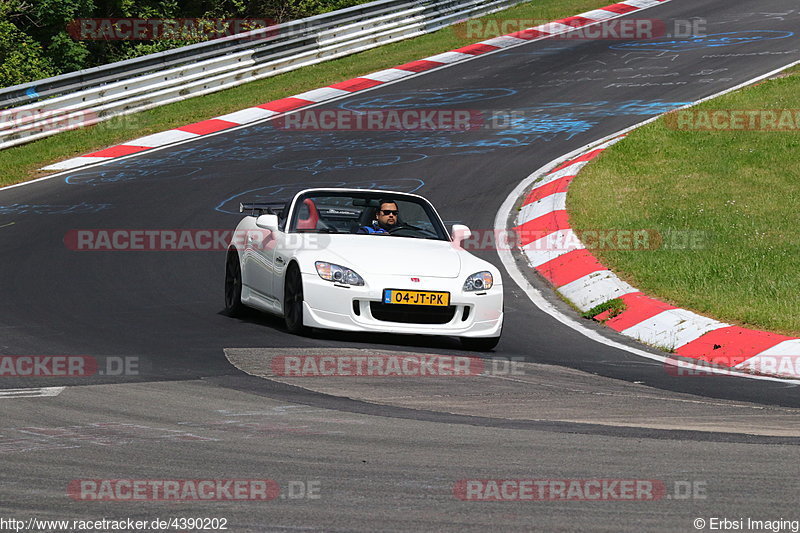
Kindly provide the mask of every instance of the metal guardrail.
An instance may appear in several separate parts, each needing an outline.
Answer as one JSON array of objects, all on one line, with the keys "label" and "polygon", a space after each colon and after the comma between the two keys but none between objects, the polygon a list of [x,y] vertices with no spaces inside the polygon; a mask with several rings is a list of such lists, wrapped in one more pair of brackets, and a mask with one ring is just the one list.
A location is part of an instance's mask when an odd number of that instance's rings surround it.
[{"label": "metal guardrail", "polygon": [[0,149],[28,142],[64,131],[94,124],[116,117],[229,88],[245,83],[400,40],[432,32],[465,19],[490,13],[518,4],[522,0],[379,0],[350,8],[128,60],[6,88],[0,90]]}]

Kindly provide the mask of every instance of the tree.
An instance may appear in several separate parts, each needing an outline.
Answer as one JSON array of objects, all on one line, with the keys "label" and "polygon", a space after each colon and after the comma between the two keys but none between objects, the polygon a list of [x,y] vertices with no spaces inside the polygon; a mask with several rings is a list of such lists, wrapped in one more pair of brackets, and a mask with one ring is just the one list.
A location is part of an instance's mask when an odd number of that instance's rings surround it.
[{"label": "tree", "polygon": [[0,20],[0,87],[7,87],[54,75],[57,71],[50,60],[46,57],[40,44],[20,30],[7,20]]},{"label": "tree", "polygon": [[[252,19],[284,22],[359,4],[366,0],[0,0],[0,86],[8,86],[175,48],[210,38],[214,32],[198,31],[194,34],[178,36],[172,39],[158,38],[151,40],[93,40],[72,34],[67,30],[80,19],[142,18],[147,19]],[[215,24],[215,20],[207,20],[206,24]]]}]

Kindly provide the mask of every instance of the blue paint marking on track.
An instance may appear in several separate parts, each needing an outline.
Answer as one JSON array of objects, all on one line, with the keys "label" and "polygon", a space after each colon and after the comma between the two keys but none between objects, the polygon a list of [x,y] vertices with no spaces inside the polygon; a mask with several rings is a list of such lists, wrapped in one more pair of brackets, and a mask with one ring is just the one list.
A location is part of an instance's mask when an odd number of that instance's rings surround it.
[{"label": "blue paint marking on track", "polygon": [[522,135],[522,137],[515,137],[524,143],[530,144],[535,140],[550,140],[559,135],[566,135],[567,139],[591,129],[598,124],[599,118],[623,115],[657,115],[688,104],[688,102],[673,102],[631,100],[622,102],[599,101],[582,103],[570,102],[551,102],[525,108],[519,108],[509,111],[496,111],[487,117],[488,125],[499,134],[507,136]]},{"label": "blue paint marking on track", "polygon": [[488,88],[484,89],[437,91],[410,91],[400,92],[384,95],[367,96],[345,101],[338,107],[354,111],[363,110],[385,109],[400,110],[406,109],[443,108],[449,108],[456,105],[496,99],[514,95],[517,91],[506,88]]},{"label": "blue paint marking on track", "polygon": [[574,118],[598,118],[625,115],[652,115],[664,113],[676,108],[690,104],[692,102],[677,102],[656,100],[652,101],[642,100],[630,100],[618,102],[600,100],[582,103],[574,102],[551,102],[529,107],[516,109],[522,113],[531,113],[539,111],[546,111],[552,113],[563,111],[560,116],[566,116]]},{"label": "blue paint marking on track", "polygon": [[201,171],[201,167],[165,166],[168,158],[150,159],[141,158],[133,162],[123,161],[111,168],[101,168],[69,175],[65,179],[66,183],[72,185],[87,185],[92,186],[133,181],[158,181],[166,179],[188,177]]},{"label": "blue paint marking on track", "polygon": [[539,113],[532,116],[509,116],[507,125],[503,129],[504,135],[521,135],[525,137],[523,144],[529,144],[535,140],[543,139],[548,134],[565,134],[568,140],[580,133],[588,131],[597,125],[597,121],[588,121],[568,116],[561,116],[544,113]]},{"label": "blue paint marking on track", "polygon": [[366,156],[345,156],[316,158],[276,163],[273,168],[285,170],[297,170],[309,172],[313,175],[324,172],[357,168],[385,166],[419,161],[428,157],[426,154],[394,154]]},{"label": "blue paint marking on track", "polygon": [[689,38],[685,39],[657,40],[622,43],[611,45],[609,49],[620,50],[672,52],[680,52],[689,50],[747,44],[760,41],[788,38],[794,36],[794,32],[786,31],[762,30],[755,30],[746,32],[729,32]]},{"label": "blue paint marking on track", "polygon": [[110,208],[113,204],[92,204],[83,202],[79,204],[66,205],[44,204],[20,204],[0,205],[0,216],[7,215],[55,215],[96,213]]},{"label": "blue paint marking on track", "polygon": [[305,189],[325,187],[341,187],[363,189],[374,189],[414,193],[423,187],[425,183],[422,179],[393,179],[389,180],[383,180],[351,182],[335,180],[281,184],[257,188],[238,193],[222,201],[215,209],[220,212],[242,216],[239,210],[239,202],[269,202],[289,200],[298,192]]},{"label": "blue paint marking on track", "polygon": [[[214,175],[202,172],[204,163],[216,163],[230,161],[263,161],[267,168],[307,172],[312,174],[357,168],[380,167],[417,162],[433,156],[460,154],[484,154],[507,148],[528,146],[536,143],[568,139],[591,130],[605,117],[632,115],[653,116],[683,106],[689,102],[650,100],[630,100],[619,102],[599,100],[586,102],[547,102],[534,106],[509,109],[488,109],[480,112],[483,119],[483,126],[465,131],[439,131],[421,130],[399,131],[361,131],[356,135],[340,131],[293,131],[277,130],[269,122],[230,132],[223,143],[215,142],[209,145],[198,143],[192,146],[118,162],[112,166],[80,171],[65,177],[67,184],[95,186],[134,181],[158,181],[170,179],[215,179]],[[276,154],[297,154],[298,159],[275,162]],[[356,156],[348,155],[358,151],[372,153]]]}]

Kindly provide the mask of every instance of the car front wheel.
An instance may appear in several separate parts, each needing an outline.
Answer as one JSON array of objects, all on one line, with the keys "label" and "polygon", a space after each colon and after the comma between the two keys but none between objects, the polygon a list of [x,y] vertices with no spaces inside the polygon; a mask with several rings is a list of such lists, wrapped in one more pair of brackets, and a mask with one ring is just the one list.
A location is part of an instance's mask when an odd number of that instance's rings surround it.
[{"label": "car front wheel", "polygon": [[303,323],[303,310],[304,302],[302,278],[298,267],[293,263],[289,268],[286,275],[283,306],[284,310],[285,323],[288,331],[293,334],[300,335],[306,334],[307,330]]}]

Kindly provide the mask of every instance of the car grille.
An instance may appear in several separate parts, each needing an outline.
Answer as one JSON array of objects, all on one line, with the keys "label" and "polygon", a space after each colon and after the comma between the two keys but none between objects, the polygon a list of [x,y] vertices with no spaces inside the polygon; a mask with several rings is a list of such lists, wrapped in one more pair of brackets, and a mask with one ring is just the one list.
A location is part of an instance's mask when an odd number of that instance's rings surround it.
[{"label": "car grille", "polygon": [[372,316],[377,320],[389,322],[417,324],[445,324],[451,321],[456,313],[456,306],[426,306],[395,304],[387,304],[380,302],[370,302],[370,308]]}]

